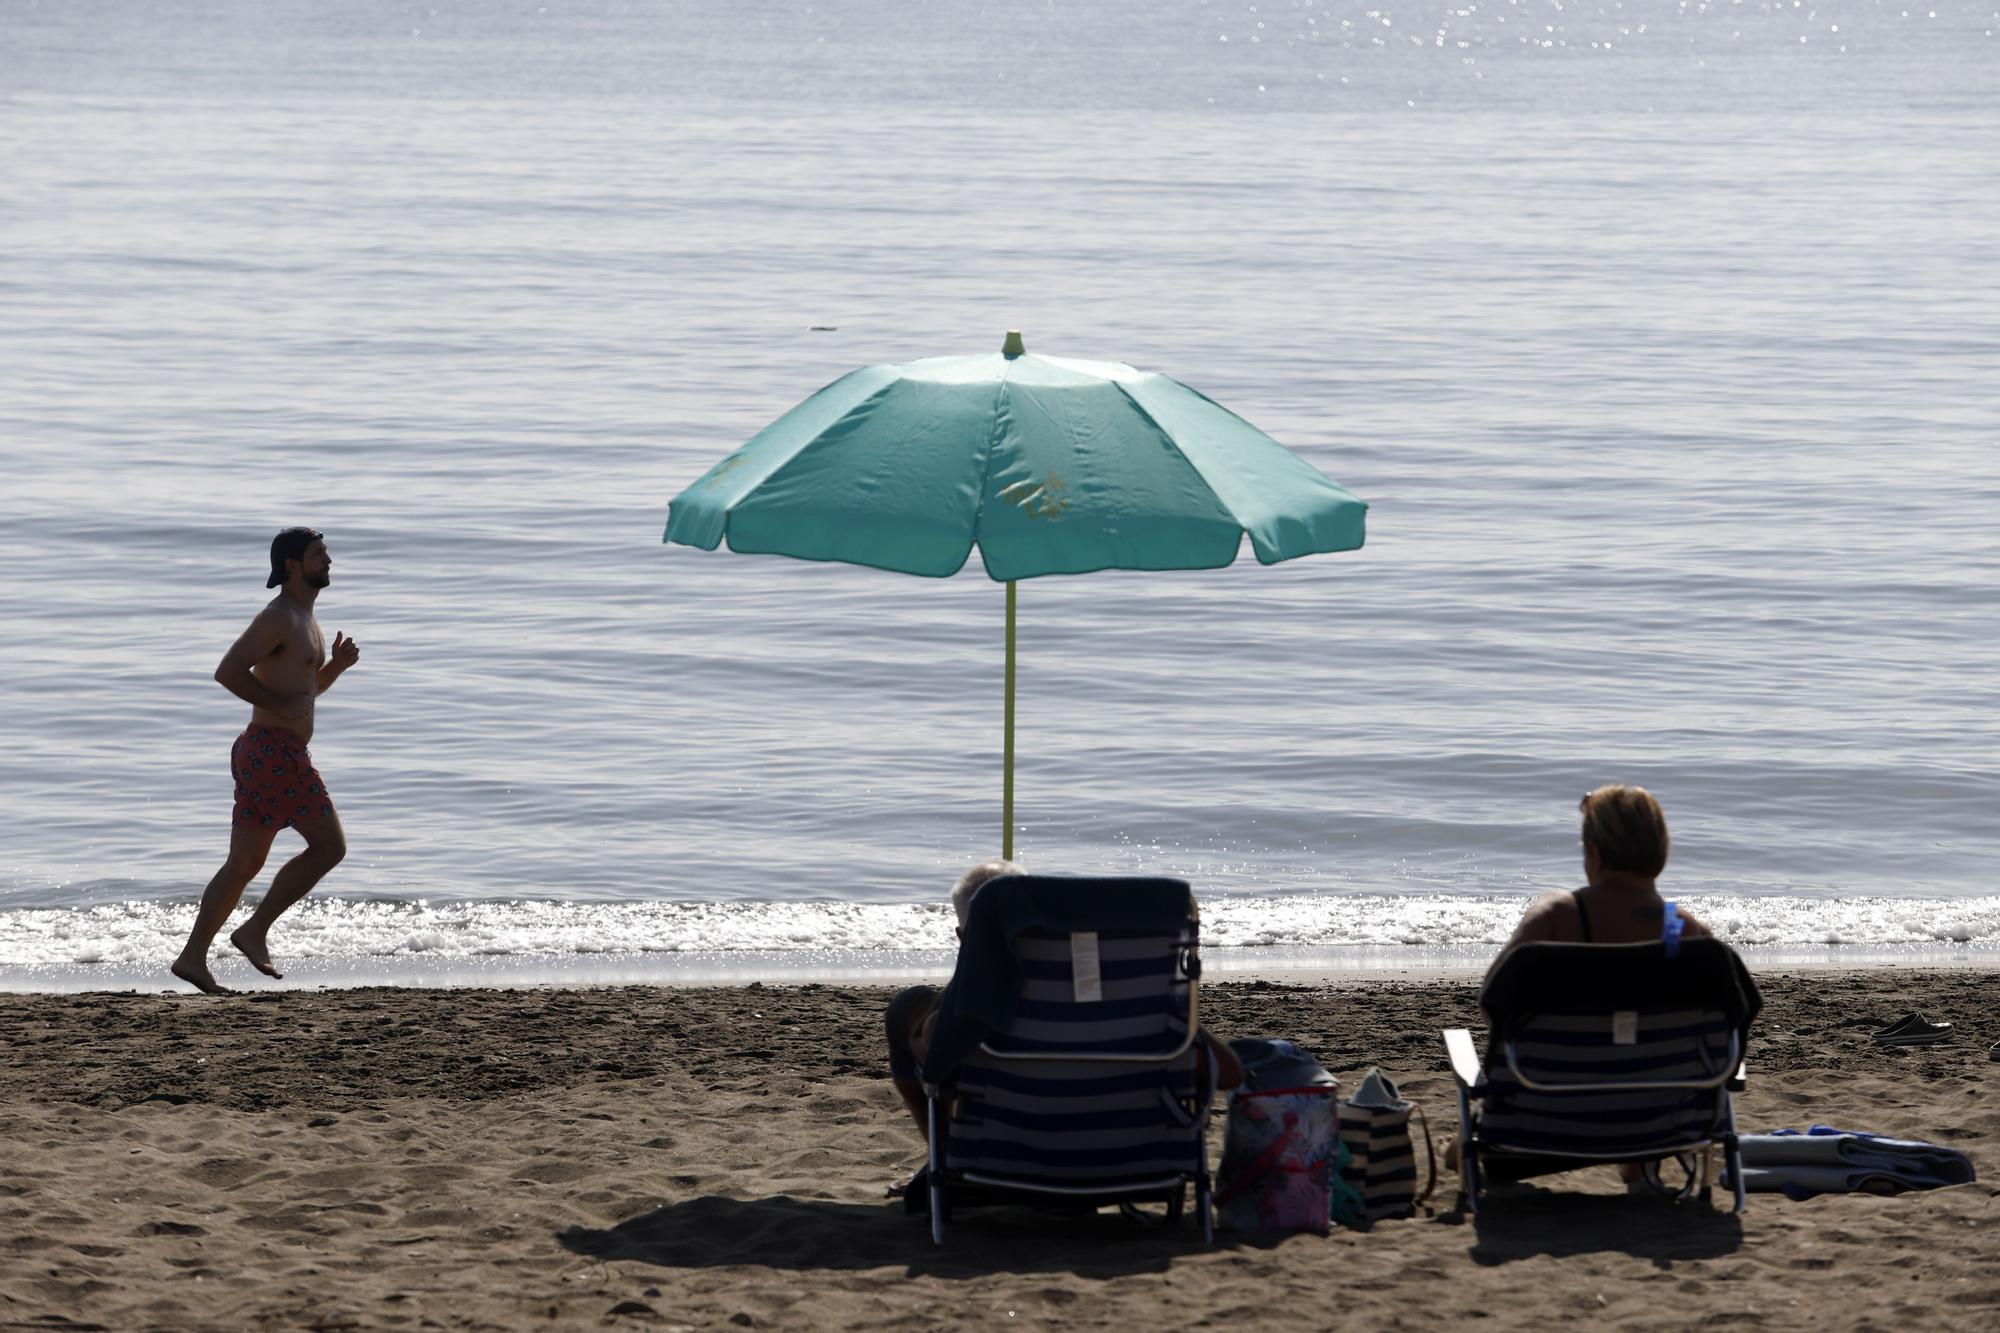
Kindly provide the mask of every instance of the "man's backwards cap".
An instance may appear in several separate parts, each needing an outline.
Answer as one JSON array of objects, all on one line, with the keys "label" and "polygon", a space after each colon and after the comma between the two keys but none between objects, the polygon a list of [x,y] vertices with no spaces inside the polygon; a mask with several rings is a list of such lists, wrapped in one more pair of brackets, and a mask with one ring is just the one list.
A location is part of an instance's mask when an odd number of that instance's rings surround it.
[{"label": "man's backwards cap", "polygon": [[286,580],[285,560],[301,560],[313,541],[323,540],[323,533],[307,527],[291,527],[281,531],[273,539],[270,550],[271,571],[267,581],[267,588],[276,588]]}]

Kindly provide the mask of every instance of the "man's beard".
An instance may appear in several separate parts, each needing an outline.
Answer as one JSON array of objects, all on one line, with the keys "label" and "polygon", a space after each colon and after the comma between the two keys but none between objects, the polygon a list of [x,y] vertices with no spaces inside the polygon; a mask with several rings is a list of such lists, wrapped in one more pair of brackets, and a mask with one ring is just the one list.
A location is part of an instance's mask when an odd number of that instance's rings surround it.
[{"label": "man's beard", "polygon": [[309,586],[317,590],[326,588],[330,583],[330,570],[316,575],[309,575],[306,580]]}]

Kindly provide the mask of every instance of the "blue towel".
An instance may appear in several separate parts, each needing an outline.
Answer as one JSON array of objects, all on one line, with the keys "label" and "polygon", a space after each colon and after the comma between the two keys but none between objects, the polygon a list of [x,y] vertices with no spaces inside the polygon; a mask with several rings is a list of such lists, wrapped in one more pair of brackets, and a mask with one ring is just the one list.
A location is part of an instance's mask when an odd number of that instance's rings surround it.
[{"label": "blue towel", "polygon": [[1805,1132],[1785,1128],[1768,1134],[1742,1136],[1740,1142],[1746,1189],[1751,1192],[1781,1192],[1793,1199],[1807,1199],[1822,1193],[1898,1194],[1909,1190],[1936,1188],[1973,1182],[1976,1174],[1970,1160],[1962,1151],[1918,1141],[1897,1139],[1866,1132],[1815,1125]]}]

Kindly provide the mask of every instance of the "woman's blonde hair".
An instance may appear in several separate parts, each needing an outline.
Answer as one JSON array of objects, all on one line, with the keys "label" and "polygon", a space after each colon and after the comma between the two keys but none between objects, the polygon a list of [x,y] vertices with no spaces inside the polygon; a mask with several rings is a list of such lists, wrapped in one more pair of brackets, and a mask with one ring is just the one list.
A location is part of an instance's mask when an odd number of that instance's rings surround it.
[{"label": "woman's blonde hair", "polygon": [[1604,868],[1655,879],[1662,871],[1668,858],[1669,836],[1664,813],[1655,796],[1641,787],[1613,783],[1591,791],[1580,800],[1583,843],[1597,849]]}]

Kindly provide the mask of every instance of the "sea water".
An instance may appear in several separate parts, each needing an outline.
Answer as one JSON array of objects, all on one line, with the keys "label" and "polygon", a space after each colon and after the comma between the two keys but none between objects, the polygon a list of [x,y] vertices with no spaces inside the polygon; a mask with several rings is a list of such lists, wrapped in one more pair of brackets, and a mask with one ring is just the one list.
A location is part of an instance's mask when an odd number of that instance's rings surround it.
[{"label": "sea water", "polygon": [[156,982],[228,842],[228,746],[248,712],[209,677],[259,605],[271,532],[297,522],[325,528],[336,563],[320,623],[358,638],[363,661],[323,699],[313,749],[347,826],[350,856],[273,937],[307,979],[855,973],[948,960],[950,879],[999,849],[1003,594],[977,567],[944,581],[660,545],[668,499],[791,404],[858,364],[994,350],[1011,327],[1037,352],[1125,361],[1181,378],[1259,425],[1372,503],[1366,549],[1270,567],[1035,580],[1021,586],[1016,856],[1042,871],[1183,874],[1200,893],[1212,952],[1255,961],[1483,959],[1536,891],[1578,884],[1575,801],[1595,784],[1639,781],[1661,795],[1676,841],[1664,885],[1740,945],[1776,956],[1986,958],[2000,947],[2000,410],[1999,3],[1362,3],[1166,0],[478,5],[221,0],[211,4],[12,3],[0,46],[0,986],[59,987]]}]

